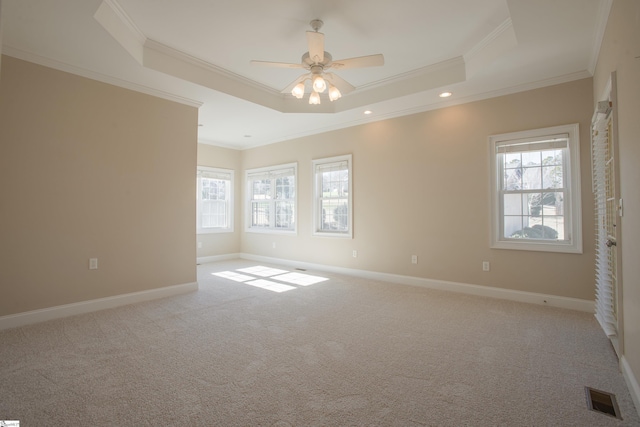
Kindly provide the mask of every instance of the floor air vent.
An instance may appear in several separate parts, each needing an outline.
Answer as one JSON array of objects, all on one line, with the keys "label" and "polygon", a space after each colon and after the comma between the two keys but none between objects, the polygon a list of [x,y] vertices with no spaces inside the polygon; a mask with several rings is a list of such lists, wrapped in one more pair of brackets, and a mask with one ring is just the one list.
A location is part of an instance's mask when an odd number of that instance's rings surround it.
[{"label": "floor air vent", "polygon": [[618,419],[622,419],[615,395],[610,393],[590,388],[591,387],[585,387],[588,408],[593,411],[600,412]]}]

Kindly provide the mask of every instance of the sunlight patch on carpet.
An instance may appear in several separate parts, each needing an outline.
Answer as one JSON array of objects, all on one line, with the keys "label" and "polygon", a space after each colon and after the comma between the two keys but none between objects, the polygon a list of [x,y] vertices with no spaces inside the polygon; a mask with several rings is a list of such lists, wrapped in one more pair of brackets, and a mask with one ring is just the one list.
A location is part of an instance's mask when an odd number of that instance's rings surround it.
[{"label": "sunlight patch on carpet", "polygon": [[279,283],[278,283],[263,279],[260,279],[251,281],[245,283],[250,285],[268,290],[279,293],[284,292],[291,290],[297,289],[296,287]]},{"label": "sunlight patch on carpet", "polygon": [[328,278],[299,273],[290,272],[292,273],[289,273],[273,277],[271,278],[273,279],[285,282],[302,286],[307,286],[322,282],[328,280]]},{"label": "sunlight patch on carpet", "polygon": [[255,277],[245,275],[230,271],[224,271],[222,272],[212,273],[213,275],[229,279],[238,282],[244,282],[255,279]]},{"label": "sunlight patch on carpet", "polygon": [[[224,271],[211,273],[212,275],[238,282],[247,284],[264,289],[279,293],[297,289],[295,285],[305,287],[330,280],[328,278],[278,269],[264,266],[254,266],[252,267],[238,269],[235,271]],[[255,276],[262,277],[269,277],[271,280],[260,279]],[[289,284],[277,283],[279,282],[284,282]]]},{"label": "sunlight patch on carpet", "polygon": [[287,273],[287,271],[285,270],[262,266],[253,266],[255,267],[250,267],[236,270],[242,272],[251,274],[262,277],[269,277],[274,276],[280,274]]}]

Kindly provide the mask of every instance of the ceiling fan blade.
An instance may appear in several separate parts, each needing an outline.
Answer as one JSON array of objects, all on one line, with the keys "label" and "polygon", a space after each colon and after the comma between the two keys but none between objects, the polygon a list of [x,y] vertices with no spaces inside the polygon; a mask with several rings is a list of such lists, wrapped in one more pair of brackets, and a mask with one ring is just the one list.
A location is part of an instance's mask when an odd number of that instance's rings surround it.
[{"label": "ceiling fan blade", "polygon": [[330,67],[339,70],[346,69],[367,67],[378,66],[384,65],[384,56],[381,54],[372,55],[338,60],[333,60]]},{"label": "ceiling fan blade", "polygon": [[293,89],[298,83],[303,82],[308,78],[309,78],[309,74],[305,73],[297,78],[291,83],[283,89],[282,88],[281,93],[290,93]]},{"label": "ceiling fan blade", "polygon": [[339,89],[342,94],[346,94],[355,90],[355,87],[342,78],[332,73],[325,73],[325,76],[329,82]]},{"label": "ceiling fan blade", "polygon": [[263,66],[273,67],[284,68],[303,68],[301,64],[287,63],[277,62],[261,61],[257,60],[253,60],[252,59],[251,64]]},{"label": "ceiling fan blade", "polygon": [[314,63],[320,63],[324,61],[324,34],[316,31],[306,31],[310,58],[312,59]]}]

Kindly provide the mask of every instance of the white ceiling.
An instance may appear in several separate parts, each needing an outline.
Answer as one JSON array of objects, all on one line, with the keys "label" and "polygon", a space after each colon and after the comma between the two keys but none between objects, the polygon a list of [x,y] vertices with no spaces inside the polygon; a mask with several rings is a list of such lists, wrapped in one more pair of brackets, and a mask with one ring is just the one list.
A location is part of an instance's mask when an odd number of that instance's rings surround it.
[{"label": "white ceiling", "polygon": [[[241,149],[364,123],[578,79],[592,75],[611,0],[311,0],[103,0],[0,0],[2,24],[2,52],[8,55],[199,107],[199,141]],[[250,64],[250,59],[297,63],[307,48],[305,32],[311,29],[308,22],[317,18],[324,20],[325,48],[336,60],[380,53],[385,56],[385,66],[333,71],[357,88],[333,103],[324,97],[321,106],[310,106],[306,98],[299,100],[280,92],[304,71],[299,69],[266,68]],[[448,100],[437,97],[444,89],[454,93]]]}]

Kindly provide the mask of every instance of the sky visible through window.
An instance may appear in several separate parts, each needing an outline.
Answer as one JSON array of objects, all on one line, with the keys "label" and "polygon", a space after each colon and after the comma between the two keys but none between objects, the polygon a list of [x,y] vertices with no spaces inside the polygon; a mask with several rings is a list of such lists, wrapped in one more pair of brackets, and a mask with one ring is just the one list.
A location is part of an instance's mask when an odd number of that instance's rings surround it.
[{"label": "sky visible through window", "polygon": [[212,273],[213,275],[267,290],[280,293],[312,285],[330,280],[327,278],[296,272],[290,272],[286,270],[262,266],[254,266],[233,271],[227,271]]}]

